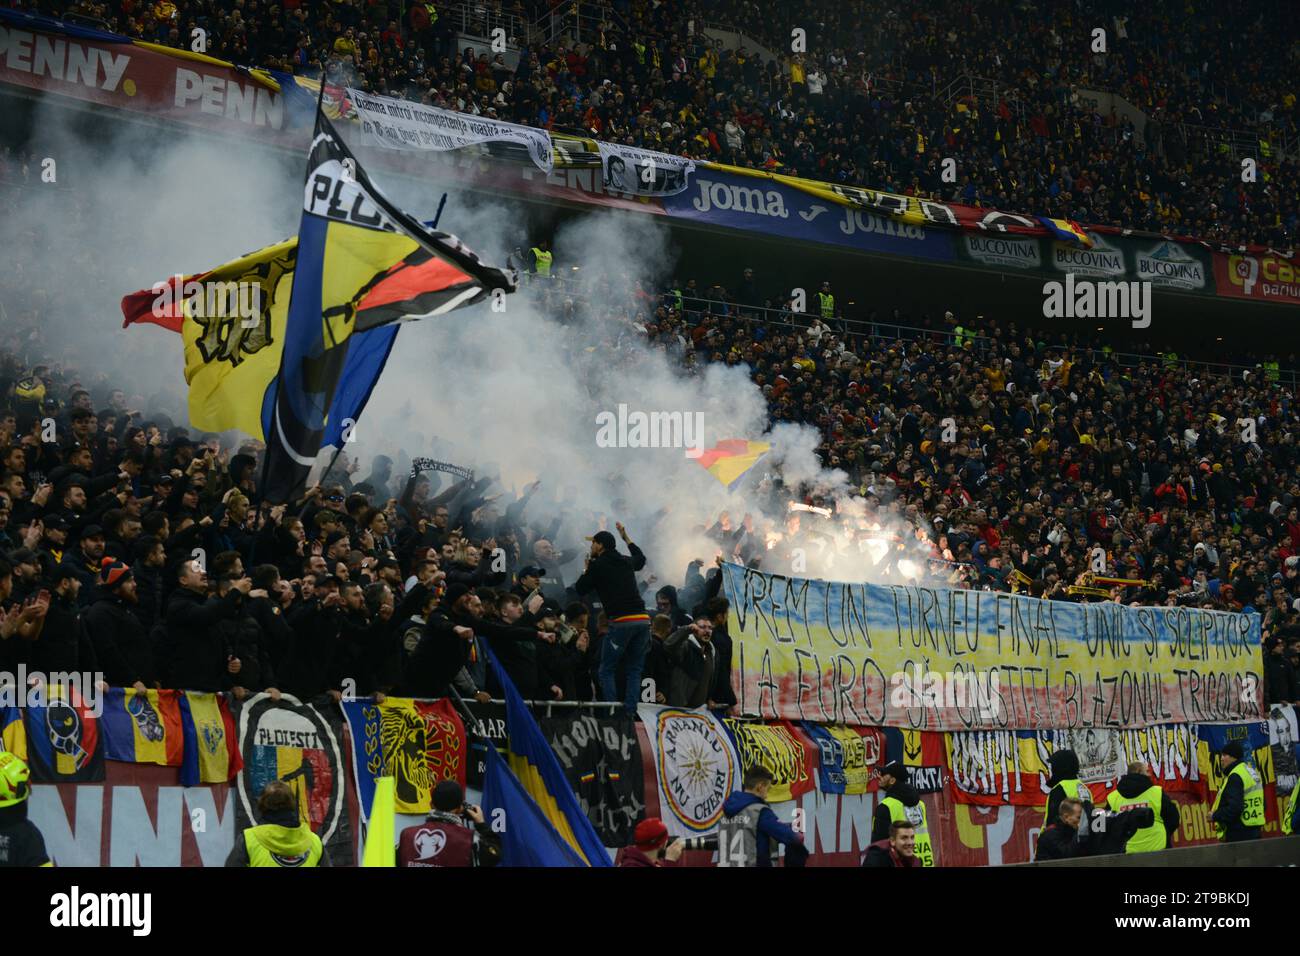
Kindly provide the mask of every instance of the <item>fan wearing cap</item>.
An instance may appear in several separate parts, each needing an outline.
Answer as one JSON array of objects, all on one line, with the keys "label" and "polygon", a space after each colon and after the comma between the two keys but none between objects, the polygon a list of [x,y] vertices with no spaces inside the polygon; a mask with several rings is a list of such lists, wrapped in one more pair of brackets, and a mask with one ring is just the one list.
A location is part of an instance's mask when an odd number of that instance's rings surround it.
[{"label": "fan wearing cap", "polygon": [[1225,778],[1217,793],[1212,807],[1211,818],[1218,840],[1226,842],[1240,842],[1259,838],[1265,825],[1264,792],[1259,770],[1244,761],[1244,746],[1241,740],[1231,740],[1219,750],[1219,766]]},{"label": "fan wearing cap", "polygon": [[624,701],[628,713],[635,713],[640,695],[642,670],[650,639],[649,618],[635,576],[646,564],[646,558],[637,545],[631,541],[624,526],[616,522],[616,528],[629,549],[630,557],[618,553],[613,535],[603,529],[592,536],[591,550],[583,573],[575,583],[574,589],[580,595],[596,591],[611,625],[602,646],[598,678],[602,699],[608,701],[619,700],[615,678],[621,662],[625,668]]},{"label": "fan wearing cap", "polygon": [[511,593],[517,595],[523,602],[527,602],[534,592],[540,592],[541,580],[546,574],[546,569],[536,565],[529,565],[519,569],[516,575],[516,583],[511,589]]},{"label": "fan wearing cap", "polygon": [[43,520],[41,537],[35,549],[41,564],[43,577],[50,580],[56,568],[62,563],[70,525],[61,515],[53,514]]},{"label": "fan wearing cap", "polygon": [[129,566],[119,559],[104,557],[92,603],[83,613],[83,623],[107,683],[113,686],[133,686],[139,691],[154,685],[157,677],[152,644],[145,628],[134,612],[138,597],[134,575]]},{"label": "fan wearing cap", "polygon": [[619,855],[617,866],[621,868],[648,868],[676,866],[684,848],[684,843],[680,838],[670,841],[668,831],[664,823],[658,817],[650,817],[639,822],[635,827],[632,845],[623,849]]},{"label": "fan wearing cap", "polygon": [[0,867],[8,868],[53,866],[47,853],[41,832],[28,818],[28,806],[30,794],[30,772],[26,763],[15,754],[0,750]]},{"label": "fan wearing cap", "polygon": [[88,607],[93,600],[104,553],[106,538],[103,530],[98,524],[91,524],[82,529],[75,549],[70,549],[64,553],[63,563],[70,565],[82,582],[79,600],[83,608]]},{"label": "fan wearing cap", "polygon": [[482,810],[478,806],[465,804],[465,794],[460,784],[453,780],[442,780],[432,789],[432,808],[423,824],[403,830],[398,838],[397,851],[397,866],[410,868],[421,867],[492,867],[501,861],[501,839],[486,821]]}]

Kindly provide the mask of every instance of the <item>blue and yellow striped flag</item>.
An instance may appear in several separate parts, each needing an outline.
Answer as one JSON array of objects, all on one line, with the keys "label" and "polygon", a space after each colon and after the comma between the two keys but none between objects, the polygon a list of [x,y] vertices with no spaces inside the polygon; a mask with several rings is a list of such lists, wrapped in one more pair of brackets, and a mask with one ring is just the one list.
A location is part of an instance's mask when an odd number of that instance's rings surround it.
[{"label": "blue and yellow striped flag", "polygon": [[506,704],[507,747],[504,761],[492,745],[487,746],[483,794],[484,810],[487,820],[502,819],[502,866],[612,866],[610,858],[587,815],[583,811],[555,755],[510,678],[489,647],[485,646],[488,662],[501,683]]},{"label": "blue and yellow striped flag", "polygon": [[0,709],[0,751],[8,751],[27,761],[27,743],[26,732],[22,717],[22,712],[16,705],[2,705]]}]

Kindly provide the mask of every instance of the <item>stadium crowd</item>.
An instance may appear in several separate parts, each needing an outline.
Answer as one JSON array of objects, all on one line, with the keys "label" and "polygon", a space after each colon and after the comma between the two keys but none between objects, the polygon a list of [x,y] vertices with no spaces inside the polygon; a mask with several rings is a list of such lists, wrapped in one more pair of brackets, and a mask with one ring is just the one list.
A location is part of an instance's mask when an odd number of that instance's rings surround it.
[{"label": "stadium crowd", "polygon": [[[517,27],[518,66],[508,66],[506,55],[456,48],[457,14],[449,4],[351,0],[315,7],[296,0],[49,1],[24,4],[51,14],[74,13],[132,37],[189,49],[194,28],[206,30],[208,53],[234,62],[318,75],[322,59],[335,81],[436,106],[695,157],[853,185],[1088,223],[1189,236],[1234,246],[1250,243],[1292,249],[1299,215],[1295,78],[1299,46],[1293,19],[1266,2],[1190,11],[1179,6],[1111,3],[1041,12],[1036,4],[945,0],[899,13],[882,0],[803,0],[769,9],[749,1],[585,4],[604,24],[576,42]],[[556,3],[495,1],[470,7],[475,23],[537,24]],[[1096,111],[1079,90],[1115,91],[1147,117],[1141,129],[1117,114]],[[774,55],[741,47],[729,51],[703,35],[704,23],[735,24]],[[1230,138],[1258,163],[1257,182],[1243,182],[1240,152]],[[1106,29],[1107,53],[1093,52],[1096,28]],[[943,159],[956,159],[956,181],[942,179]],[[805,31],[806,50],[790,51],[795,28]]]},{"label": "stadium crowd", "polygon": [[[1121,366],[1101,343],[987,319],[893,315],[902,330],[737,306],[764,298],[782,277],[745,272],[731,294],[717,285],[645,290],[605,275],[578,287],[535,277],[522,292],[559,320],[604,330],[601,349],[631,362],[645,345],[669,350],[687,376],[715,361],[744,366],[767,398],[770,418],[818,427],[822,463],[844,472],[862,507],[838,510],[836,502],[766,475],[746,492],[752,515],[719,515],[704,532],[716,547],[686,568],[665,567],[654,527],[628,529],[647,554],[627,606],[641,602],[654,620],[645,670],[664,702],[732,706],[727,605],[711,562],[726,558],[776,571],[791,568],[794,547],[814,547],[826,568],[860,568],[884,528],[894,533],[876,571],[886,579],[1019,591],[1056,600],[1103,600],[1261,612],[1269,701],[1300,701],[1300,423],[1294,393],[1263,368],[1227,375],[1173,358]],[[561,514],[549,490],[532,485],[516,496],[488,476],[456,481],[435,471],[410,475],[407,449],[374,448],[368,467],[346,452],[301,502],[267,509],[257,493],[259,443],[187,430],[176,407],[94,367],[93,350],[70,362],[68,346],[41,323],[53,302],[42,276],[42,241],[12,248],[0,280],[0,556],[0,670],[102,671],[110,684],[252,691],[273,687],[309,699],[352,691],[438,696],[452,683],[464,697],[498,694],[480,649],[488,643],[527,698],[546,700],[618,699],[596,688],[611,621],[596,586],[582,586],[588,535],[614,532],[619,515]],[[1073,592],[1093,570],[1141,583]],[[803,512],[778,522],[792,500],[833,513]],[[603,326],[589,325],[580,313],[598,304]]]}]

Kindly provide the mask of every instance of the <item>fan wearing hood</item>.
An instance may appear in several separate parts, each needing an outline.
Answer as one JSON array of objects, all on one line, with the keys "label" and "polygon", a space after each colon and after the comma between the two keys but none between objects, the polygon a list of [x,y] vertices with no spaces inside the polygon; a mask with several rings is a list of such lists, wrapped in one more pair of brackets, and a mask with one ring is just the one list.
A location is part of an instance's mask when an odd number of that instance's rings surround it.
[{"label": "fan wearing hood", "polygon": [[665,585],[656,592],[655,597],[657,613],[668,616],[672,622],[674,630],[687,626],[692,622],[692,617],[680,606],[677,589],[670,585]]},{"label": "fan wearing hood", "polygon": [[1091,818],[1093,798],[1089,787],[1078,779],[1079,771],[1079,761],[1076,753],[1071,750],[1060,750],[1050,754],[1049,763],[1052,772],[1049,780],[1050,788],[1043,824],[1044,829],[1059,819],[1059,809],[1061,801],[1067,798],[1079,800],[1084,806],[1083,821],[1080,826],[1081,836],[1086,836],[1088,829],[1088,822]]},{"label": "fan wearing hood", "polygon": [[1139,761],[1128,764],[1127,771],[1119,780],[1114,790],[1107,795],[1107,807],[1113,811],[1126,810],[1131,807],[1150,806],[1157,818],[1152,826],[1140,829],[1128,842],[1125,848],[1127,853],[1146,852],[1165,849],[1170,845],[1180,822],[1180,814],[1176,805],[1148,775],[1146,765]]}]

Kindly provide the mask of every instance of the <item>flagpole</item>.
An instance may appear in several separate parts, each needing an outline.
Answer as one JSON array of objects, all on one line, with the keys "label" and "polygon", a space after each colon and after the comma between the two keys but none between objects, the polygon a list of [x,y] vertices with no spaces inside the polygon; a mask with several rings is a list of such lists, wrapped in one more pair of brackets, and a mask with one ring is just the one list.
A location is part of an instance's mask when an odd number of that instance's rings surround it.
[{"label": "flagpole", "polygon": [[[320,118],[323,113],[323,102],[327,73],[327,58],[322,56],[320,60],[320,76],[316,111],[313,119],[312,142],[320,125]],[[270,457],[270,451],[269,446],[263,462],[262,473],[263,484],[267,482]],[[332,469],[342,449],[341,445],[336,451],[329,465],[322,474],[322,479]],[[304,500],[297,517],[301,519],[312,499],[308,495]],[[309,149],[307,166],[304,183],[311,170],[311,153]],[[304,478],[301,491],[306,491],[306,479]],[[293,494],[287,496],[287,501],[292,501]]]},{"label": "flagpole", "polygon": [[[321,113],[323,109],[323,100],[327,71],[327,57],[322,57],[320,64],[320,86],[318,92],[318,100],[316,110],[317,114]],[[312,127],[315,127],[315,122]]]},{"label": "flagpole", "polygon": [[436,229],[440,220],[447,198],[447,193],[443,193],[438,206],[436,214],[431,224],[431,228]]}]

